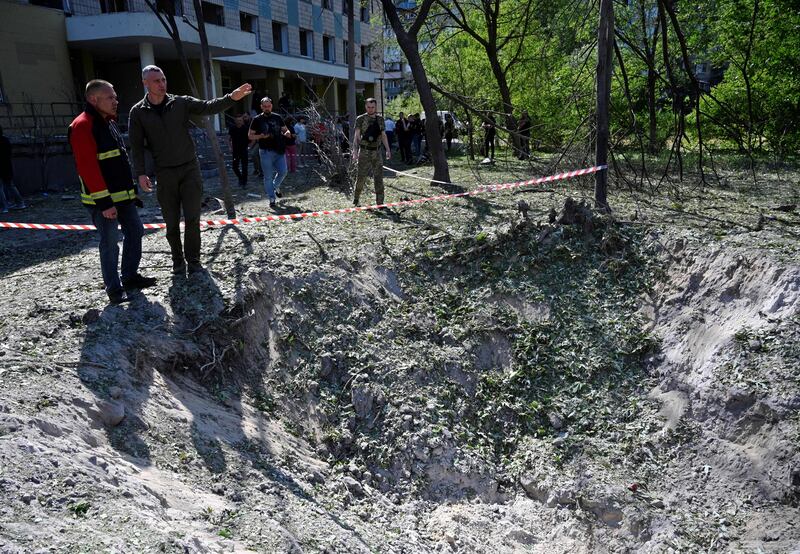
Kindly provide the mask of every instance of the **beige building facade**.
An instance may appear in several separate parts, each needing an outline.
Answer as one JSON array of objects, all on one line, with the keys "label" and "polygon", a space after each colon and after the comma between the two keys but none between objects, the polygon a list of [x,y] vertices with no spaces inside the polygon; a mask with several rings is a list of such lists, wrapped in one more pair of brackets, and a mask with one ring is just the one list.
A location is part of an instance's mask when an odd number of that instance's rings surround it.
[{"label": "beige building facade", "polygon": [[[141,68],[152,63],[162,67],[168,79],[168,90],[175,94],[193,94],[171,35],[144,0],[0,0],[0,124],[14,145],[14,166],[18,184],[24,192],[64,187],[76,180],[65,138],[68,124],[82,108],[85,82],[98,77],[114,83],[119,99],[120,125],[125,131],[128,109],[142,98]],[[276,102],[285,91],[298,111],[312,101],[321,104],[331,116],[346,114],[347,69],[347,0],[200,0],[212,61],[212,86],[217,97],[248,81],[254,86],[254,94],[230,112],[258,111],[260,98],[268,94]],[[355,4],[355,43],[356,88],[358,95],[379,97],[384,55],[380,43],[382,19],[378,0]],[[153,0],[160,6],[169,5],[196,85],[202,87],[200,75],[200,42],[193,0]],[[218,129],[225,128],[222,116],[215,121]]]},{"label": "beige building facade", "polygon": [[[9,119],[16,106],[21,117],[22,105],[37,105],[38,112],[49,115],[61,109],[52,103],[81,104],[81,87],[92,78],[104,78],[114,83],[124,111],[143,96],[139,75],[143,66],[154,63],[166,70],[170,93],[192,94],[171,37],[144,0],[30,0],[23,2],[0,0],[0,32],[5,39],[0,43],[0,123],[13,128],[23,123]],[[267,94],[276,99],[286,91],[297,108],[318,97],[332,115],[346,112],[347,56],[347,24],[344,0],[208,0],[201,3],[212,59],[215,94],[224,94],[245,81],[254,85],[256,102],[240,109],[257,108],[257,99]],[[370,48],[382,31],[377,1],[362,7],[356,4],[355,39],[357,92],[366,96],[377,96],[383,63],[381,47]],[[177,0],[174,5],[176,24],[196,82],[200,84],[200,43],[192,0]]]}]

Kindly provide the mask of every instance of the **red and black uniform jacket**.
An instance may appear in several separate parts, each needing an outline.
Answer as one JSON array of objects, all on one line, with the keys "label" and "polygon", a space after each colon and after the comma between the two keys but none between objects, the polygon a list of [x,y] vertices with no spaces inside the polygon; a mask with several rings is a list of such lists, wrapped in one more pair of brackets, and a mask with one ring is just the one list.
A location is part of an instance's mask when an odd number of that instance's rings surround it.
[{"label": "red and black uniform jacket", "polygon": [[96,111],[92,106],[87,104],[85,111],[73,120],[69,127],[68,137],[72,148],[81,184],[81,201],[88,206],[95,206],[101,210],[109,209],[115,205],[135,201],[139,204],[136,185],[133,179],[123,138],[113,118],[107,120]]}]

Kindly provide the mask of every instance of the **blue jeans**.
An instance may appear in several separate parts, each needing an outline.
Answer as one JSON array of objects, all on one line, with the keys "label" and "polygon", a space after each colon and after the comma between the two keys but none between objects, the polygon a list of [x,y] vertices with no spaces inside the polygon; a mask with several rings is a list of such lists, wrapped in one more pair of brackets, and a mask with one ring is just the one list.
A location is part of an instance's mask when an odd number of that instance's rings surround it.
[{"label": "blue jeans", "polygon": [[412,139],[413,152],[415,156],[420,156],[421,152],[421,148],[422,136],[421,134],[415,134]]},{"label": "blue jeans", "polygon": [[260,149],[259,151],[264,181],[264,190],[270,202],[276,201],[276,190],[278,190],[287,173],[287,165],[284,153],[278,153],[272,150]]},{"label": "blue jeans", "polygon": [[118,270],[119,252],[119,244],[118,223],[124,236],[123,241],[121,273],[123,281],[132,278],[137,274],[141,257],[142,247],[143,227],[136,206],[132,201],[121,205],[117,204],[117,219],[106,219],[99,208],[89,207],[90,214],[100,236],[100,242],[99,246],[101,270],[106,291],[122,290],[122,286]]}]

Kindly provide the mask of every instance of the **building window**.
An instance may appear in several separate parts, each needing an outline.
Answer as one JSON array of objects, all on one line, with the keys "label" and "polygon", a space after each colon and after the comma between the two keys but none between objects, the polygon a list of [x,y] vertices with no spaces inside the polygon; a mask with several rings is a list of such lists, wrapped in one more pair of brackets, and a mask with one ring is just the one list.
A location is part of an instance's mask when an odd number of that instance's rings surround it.
[{"label": "building window", "polygon": [[346,39],[342,41],[343,47],[343,63],[345,64],[349,64],[349,43]]},{"label": "building window", "polygon": [[360,18],[362,22],[369,22],[369,5],[365,3],[361,6],[360,11]]},{"label": "building window", "polygon": [[288,53],[288,41],[287,39],[288,29],[286,24],[273,21],[272,23],[273,45],[273,50],[277,52]]},{"label": "building window", "polygon": [[342,5],[342,14],[347,15],[348,12],[349,0],[343,0]]},{"label": "building window", "polygon": [[361,66],[366,68],[370,68],[369,51],[369,47],[362,44],[360,48],[361,58]]},{"label": "building window", "polygon": [[30,4],[32,5],[63,10],[64,8],[62,0],[30,0]]},{"label": "building window", "polygon": [[100,7],[101,13],[113,13],[124,12],[128,11],[127,9],[126,0],[100,0]]},{"label": "building window", "polygon": [[327,9],[332,10],[333,8],[333,0],[323,0],[322,3],[322,5],[323,9]]},{"label": "building window", "polygon": [[313,32],[309,30],[301,29],[299,31],[300,55],[313,58]]},{"label": "building window", "polygon": [[251,14],[240,12],[240,29],[245,32],[254,33],[255,31],[255,16]]},{"label": "building window", "polygon": [[224,26],[224,10],[222,6],[203,1],[202,4],[202,13],[204,22],[213,25]]},{"label": "building window", "polygon": [[323,36],[323,57],[325,61],[335,62],[335,54],[334,41],[333,37],[327,36]]},{"label": "building window", "polygon": [[183,15],[183,5],[182,0],[157,0],[156,4],[159,10],[160,11],[170,15],[177,16],[179,17]]}]

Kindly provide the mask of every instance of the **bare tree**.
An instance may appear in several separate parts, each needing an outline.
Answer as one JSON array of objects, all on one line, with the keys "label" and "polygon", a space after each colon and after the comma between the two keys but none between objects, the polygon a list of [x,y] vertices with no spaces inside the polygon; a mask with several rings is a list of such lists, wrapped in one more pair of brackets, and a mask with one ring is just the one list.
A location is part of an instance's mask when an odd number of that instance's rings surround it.
[{"label": "bare tree", "polygon": [[637,0],[636,12],[630,16],[633,20],[632,36],[618,27],[614,34],[637,55],[646,64],[646,96],[648,112],[648,152],[654,155],[658,153],[656,86],[659,80],[663,80],[656,66],[657,47],[661,31],[661,21],[656,11],[655,13],[647,7],[647,0]]},{"label": "bare tree", "polygon": [[[691,83],[691,97],[695,106],[696,126],[699,158],[698,163],[698,167],[700,174],[701,183],[705,185],[705,175],[703,165],[703,144],[701,118],[700,103],[700,90],[699,83],[695,75],[688,51],[686,40],[679,23],[672,3],[659,0],[659,6],[663,8],[669,15],[673,30],[674,30],[679,41],[684,69]],[[666,33],[666,24],[663,25]],[[679,135],[678,139],[680,142],[681,138]]]},{"label": "bare tree", "polygon": [[[425,122],[428,145],[434,168],[434,180],[450,182],[449,169],[442,142],[436,105],[427,76],[420,57],[418,35],[429,13],[434,0],[421,0],[414,11],[403,11],[401,15],[392,0],[381,0],[385,15],[389,21],[396,36],[398,43],[411,67],[412,73],[426,116]],[[404,20],[408,23],[408,28],[404,24]]]},{"label": "bare tree", "polygon": [[[597,93],[596,108],[597,135],[596,140],[596,165],[607,165],[608,161],[609,129],[609,121],[614,35],[614,21],[613,0],[600,0],[600,11],[598,31]],[[607,198],[608,170],[595,173],[595,203],[597,208],[604,210],[610,210]]]}]

